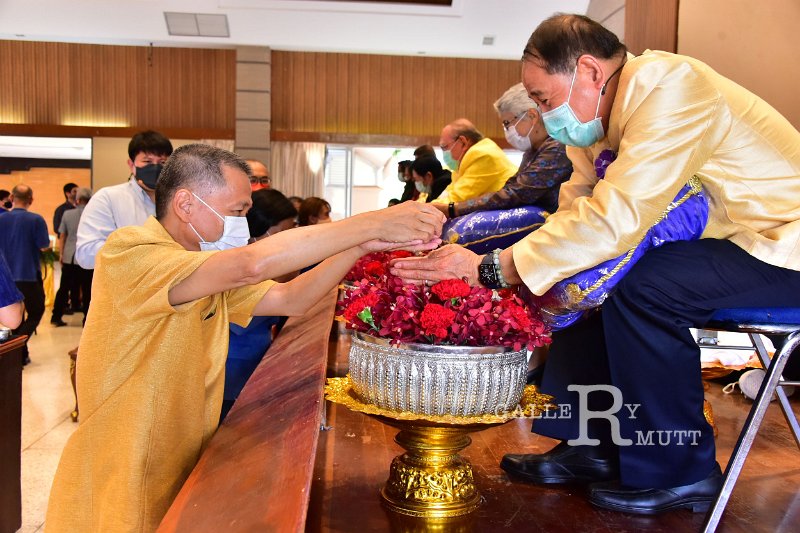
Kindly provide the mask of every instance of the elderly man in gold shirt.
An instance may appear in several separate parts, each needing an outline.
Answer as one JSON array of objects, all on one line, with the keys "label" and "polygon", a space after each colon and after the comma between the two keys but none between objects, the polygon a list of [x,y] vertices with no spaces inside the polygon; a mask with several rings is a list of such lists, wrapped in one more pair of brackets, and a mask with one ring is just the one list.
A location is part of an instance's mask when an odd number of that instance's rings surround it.
[{"label": "elderly man in gold shirt", "polygon": [[[556,282],[618,256],[637,245],[687,181],[695,175],[701,181],[709,201],[709,219],[701,240],[668,243],[642,256],[597,313],[554,335],[541,389],[570,407],[573,417],[535,421],[533,431],[562,441],[546,454],[506,455],[500,465],[513,476],[536,484],[590,483],[589,500],[598,507],[647,515],[677,508],[706,510],[722,482],[711,428],[703,417],[699,350],[688,328],[704,326],[716,309],[738,307],[797,307],[800,303],[800,134],[783,116],[761,99],[692,58],[650,50],[634,58],[609,30],[581,15],[558,15],[543,22],[533,33],[523,54],[522,80],[531,97],[539,104],[549,135],[565,144],[575,172],[561,188],[558,211],[539,229],[494,259],[493,253],[483,258],[456,246],[443,247],[424,260],[403,259],[394,265],[394,272],[414,281],[466,276],[476,285],[523,284],[540,296]],[[580,409],[617,411],[614,399],[629,405],[610,420],[588,419]],[[594,165],[606,149],[606,161],[617,158],[601,172]]]},{"label": "elderly man in gold shirt", "polygon": [[[437,246],[444,216],[432,207],[411,202],[334,223],[290,230],[248,245],[249,233],[245,214],[252,204],[248,165],[233,153],[204,145],[188,145],[176,150],[163,168],[156,187],[156,214],[139,227],[126,227],[113,232],[100,252],[94,278],[92,305],[80,343],[77,376],[82,421],[64,449],[52,488],[46,521],[47,532],[142,532],[155,530],[217,426],[222,401],[229,321],[246,327],[252,315],[301,315],[341,280],[356,259],[366,252],[398,246],[397,241],[421,249]],[[287,283],[274,283],[273,278],[328,258],[322,264]]]},{"label": "elderly man in gold shirt", "polygon": [[440,144],[445,162],[453,171],[450,183],[434,202],[447,205],[468,200],[482,195],[500,190],[509,178],[516,174],[517,169],[495,142],[485,137],[469,120],[461,118],[445,126],[440,134]]}]

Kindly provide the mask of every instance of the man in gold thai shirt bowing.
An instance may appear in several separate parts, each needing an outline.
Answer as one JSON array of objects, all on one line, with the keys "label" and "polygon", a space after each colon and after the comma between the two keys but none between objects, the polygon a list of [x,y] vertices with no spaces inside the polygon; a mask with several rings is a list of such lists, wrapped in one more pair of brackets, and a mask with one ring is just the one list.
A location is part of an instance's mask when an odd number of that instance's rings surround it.
[{"label": "man in gold thai shirt bowing", "polygon": [[[125,227],[114,232],[99,253],[93,288],[93,300],[79,350],[77,377],[82,422],[65,447],[54,481],[46,519],[47,532],[143,532],[155,530],[217,426],[222,399],[229,321],[245,326],[253,315],[301,315],[340,281],[357,258],[367,252],[401,246],[422,249],[436,247],[444,216],[431,206],[411,202],[329,224],[290,230],[247,246],[249,234],[245,215],[252,202],[247,163],[234,154],[205,145],[187,145],[175,151],[162,171],[156,189],[156,215],[140,227]],[[273,278],[328,258],[322,264],[285,284],[272,282]]]},{"label": "man in gold thai shirt bowing", "polygon": [[[800,307],[800,132],[767,103],[696,59],[656,50],[633,57],[613,33],[583,15],[557,15],[542,22],[531,35],[522,57],[522,81],[531,97],[538,103],[549,135],[565,144],[574,169],[571,178],[561,186],[558,210],[538,229],[498,255],[482,258],[458,246],[446,246],[421,259],[407,258],[396,262],[392,272],[414,281],[466,276],[475,285],[523,284],[541,296],[556,283],[634,249],[669,206],[680,189],[693,177],[701,182],[708,201],[708,220],[700,240],[671,242],[647,252],[626,274],[598,311],[554,335],[540,388],[572,415],[534,421],[532,431],[562,441],[546,454],[506,454],[500,466],[514,477],[536,484],[589,484],[589,501],[600,508],[649,515],[675,509],[705,510],[722,485],[712,429],[704,418],[699,349],[689,328],[705,326],[718,308]],[[615,413],[613,419],[580,417],[581,410]]]}]

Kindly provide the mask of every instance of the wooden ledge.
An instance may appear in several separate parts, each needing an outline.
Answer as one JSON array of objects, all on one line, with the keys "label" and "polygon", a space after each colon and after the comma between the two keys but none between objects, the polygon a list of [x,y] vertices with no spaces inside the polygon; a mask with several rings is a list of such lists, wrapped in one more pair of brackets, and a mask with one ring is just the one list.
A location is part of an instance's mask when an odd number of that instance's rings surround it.
[{"label": "wooden ledge", "polygon": [[233,408],[212,439],[160,525],[158,532],[280,531],[285,532],[304,530],[322,415],[328,344],[335,306],[336,293],[335,289],[315,305],[309,313],[289,320],[246,385]]}]

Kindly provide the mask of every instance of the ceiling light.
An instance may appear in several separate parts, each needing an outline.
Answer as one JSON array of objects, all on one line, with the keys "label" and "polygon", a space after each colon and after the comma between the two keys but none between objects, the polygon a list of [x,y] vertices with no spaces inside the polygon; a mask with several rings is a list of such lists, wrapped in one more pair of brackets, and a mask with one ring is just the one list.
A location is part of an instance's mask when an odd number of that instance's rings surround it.
[{"label": "ceiling light", "polygon": [[178,36],[223,37],[230,37],[229,27],[226,14],[218,14],[182,13],[175,12],[164,12],[167,27],[169,35]]}]

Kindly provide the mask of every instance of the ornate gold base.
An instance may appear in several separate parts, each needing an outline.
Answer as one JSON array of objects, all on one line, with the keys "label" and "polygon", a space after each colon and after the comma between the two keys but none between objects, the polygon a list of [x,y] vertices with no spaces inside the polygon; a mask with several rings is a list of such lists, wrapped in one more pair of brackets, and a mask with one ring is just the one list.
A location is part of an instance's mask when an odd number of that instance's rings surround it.
[{"label": "ornate gold base", "polygon": [[393,511],[409,516],[433,519],[456,517],[470,513],[480,505],[480,495],[475,484],[471,464],[457,453],[472,443],[468,433],[491,427],[492,424],[477,424],[458,426],[448,426],[422,421],[404,421],[378,416],[381,421],[401,430],[395,438],[396,442],[406,450],[404,454],[395,458],[391,464],[389,477],[381,492],[385,505]]},{"label": "ornate gold base", "polygon": [[467,531],[459,517],[470,513],[479,507],[481,497],[475,485],[471,464],[457,453],[472,443],[468,434],[502,424],[514,418],[526,416],[530,417],[543,412],[551,405],[552,397],[537,393],[535,386],[526,386],[518,410],[468,417],[448,415],[424,415],[415,413],[390,411],[371,404],[365,404],[354,394],[348,378],[329,378],[325,391],[328,400],[374,417],[388,425],[400,429],[394,440],[407,451],[393,460],[389,477],[381,492],[384,503],[390,510],[405,516],[397,518],[416,523],[408,525],[408,531]]}]

